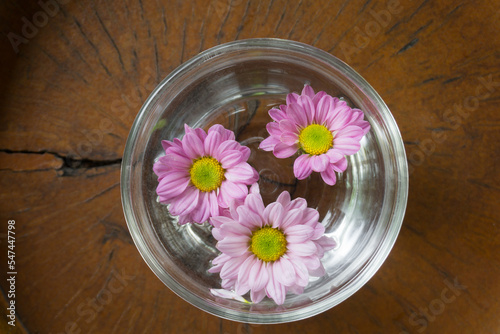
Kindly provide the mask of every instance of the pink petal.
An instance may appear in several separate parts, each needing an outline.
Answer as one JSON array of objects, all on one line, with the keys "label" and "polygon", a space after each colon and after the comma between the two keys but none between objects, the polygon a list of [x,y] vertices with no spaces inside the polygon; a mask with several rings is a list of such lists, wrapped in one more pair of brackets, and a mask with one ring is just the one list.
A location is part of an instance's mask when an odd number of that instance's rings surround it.
[{"label": "pink petal", "polygon": [[282,132],[280,129],[279,124],[275,122],[270,122],[266,124],[266,128],[269,134],[273,136],[280,136]]},{"label": "pink petal", "polygon": [[286,113],[281,110],[277,108],[271,108],[268,113],[273,120],[277,122],[278,122],[286,118]]},{"label": "pink petal", "polygon": [[192,160],[182,155],[181,155],[174,153],[170,153],[165,156],[161,158],[162,163],[168,166],[173,169],[183,170],[188,171],[192,164]]},{"label": "pink petal", "polygon": [[285,230],[285,233],[288,227],[298,224],[301,224],[301,222],[303,215],[303,209],[294,209],[287,211],[283,219],[283,223],[280,226],[280,228]]},{"label": "pink petal", "polygon": [[227,169],[224,175],[227,180],[234,182],[249,184],[254,183],[252,182],[249,183],[246,181],[254,179],[254,170],[248,163],[244,162],[243,162],[232,167]]},{"label": "pink petal", "polygon": [[300,105],[296,103],[293,103],[289,105],[288,110],[288,115],[291,120],[301,127],[305,127],[308,126],[306,113]]},{"label": "pink petal", "polygon": [[317,210],[310,208],[306,208],[304,211],[303,220],[303,224],[306,225],[313,227],[315,227],[319,222],[319,213]]},{"label": "pink petal", "polygon": [[288,106],[293,103],[296,103],[297,99],[299,96],[299,95],[295,93],[290,93],[292,94],[288,94],[286,98],[286,105]]},{"label": "pink petal", "polygon": [[162,146],[165,151],[173,145],[174,144],[170,141],[166,140],[162,140],[161,143]]},{"label": "pink petal", "polygon": [[263,214],[264,222],[270,225],[274,228],[280,227],[283,221],[284,215],[285,217],[285,212],[283,207],[281,203],[275,202],[273,202],[266,207]]},{"label": "pink petal", "polygon": [[347,166],[347,160],[344,156],[342,159],[336,162],[331,164],[331,166],[333,169],[335,171],[340,173],[346,170]]},{"label": "pink petal", "polygon": [[325,236],[324,236],[320,238],[315,242],[318,244],[322,247],[323,247],[324,251],[328,251],[337,247],[337,242],[332,238]]},{"label": "pink petal", "polygon": [[195,128],[193,131],[196,135],[201,141],[203,143],[205,140],[207,136],[207,134],[203,129],[199,128]]},{"label": "pink petal", "polygon": [[248,207],[244,206],[239,206],[236,210],[238,214],[239,218],[238,222],[247,228],[253,230],[258,227],[262,227],[263,223],[262,217],[258,214],[250,210]]},{"label": "pink petal", "polygon": [[221,140],[224,141],[231,140],[235,140],[235,137],[234,132],[224,128],[223,126],[219,124],[214,124],[208,131],[208,133],[213,132],[218,132],[221,136]]},{"label": "pink petal", "polygon": [[222,142],[221,134],[215,131],[213,131],[208,134],[206,139],[204,143],[204,149],[206,154],[210,156],[213,156]]},{"label": "pink petal", "polygon": [[233,278],[237,277],[238,272],[240,267],[244,260],[240,257],[236,257],[230,259],[225,263],[220,272],[220,277],[223,279]]},{"label": "pink petal", "polygon": [[233,199],[243,198],[248,194],[248,190],[247,186],[241,183],[237,183],[227,180],[222,182],[219,195],[223,195],[224,199],[226,200],[226,204],[229,205],[230,204],[230,200]]},{"label": "pink petal", "polygon": [[276,202],[281,203],[284,208],[288,208],[287,207],[290,203],[291,199],[290,195],[288,191],[283,191],[278,197],[276,201]]},{"label": "pink petal", "polygon": [[249,279],[248,279],[251,290],[260,290],[264,289],[267,284],[269,279],[269,275],[266,267],[265,264],[260,261],[255,261],[250,271]]},{"label": "pink petal", "polygon": [[304,114],[306,118],[306,124],[310,124],[314,121],[315,111],[315,107],[313,103],[311,98],[308,96],[300,96],[297,101],[297,102],[302,108]]},{"label": "pink petal", "polygon": [[306,84],[303,89],[301,93],[302,96],[305,96],[303,95],[310,97],[311,99],[314,98],[315,94],[313,88],[312,90],[311,86]]},{"label": "pink petal", "polygon": [[259,215],[262,216],[265,209],[265,207],[262,198],[259,194],[252,193],[252,189],[251,187],[250,194],[246,197],[245,202],[245,206],[247,207],[254,212]]},{"label": "pink petal", "polygon": [[238,150],[231,150],[223,152],[219,156],[221,157],[219,161],[224,169],[228,169],[233,167],[242,162],[242,153]]},{"label": "pink petal", "polygon": [[232,219],[224,216],[215,216],[210,218],[213,226],[216,227],[212,230],[214,230],[221,227],[224,224],[232,224],[236,222]]},{"label": "pink petal", "polygon": [[311,276],[320,277],[324,276],[326,273],[325,269],[324,269],[323,265],[319,264],[321,265],[316,269],[312,270],[309,270],[309,273]]},{"label": "pink petal", "polygon": [[298,143],[298,135],[295,133],[287,132],[283,132],[280,137],[280,141],[288,145],[293,145],[297,143]]},{"label": "pink petal", "polygon": [[[252,268],[254,263],[260,261],[252,254],[250,254],[241,265],[238,272],[238,282],[243,285],[240,287],[245,287],[245,289],[247,284],[248,286],[248,281],[250,274]],[[249,289],[247,289],[243,292],[237,288],[239,286],[235,286],[237,294],[238,293],[242,292],[241,294],[247,293],[245,292]]]},{"label": "pink petal", "polygon": [[193,133],[187,133],[182,140],[183,148],[188,158],[193,159],[195,159],[203,156],[204,154],[204,149],[202,141]]},{"label": "pink petal", "polygon": [[315,229],[309,226],[303,225],[293,225],[295,226],[288,227],[286,230],[286,238],[289,243],[301,243],[306,241],[310,239],[314,236],[315,230]]},{"label": "pink petal", "polygon": [[324,95],[318,102],[317,104],[316,111],[316,115],[315,119],[318,124],[325,124],[327,117],[329,114],[332,109],[333,111],[333,101],[332,97],[328,95]]},{"label": "pink petal", "polygon": [[245,236],[241,236],[239,237],[234,237],[226,238],[222,240],[217,243],[217,248],[222,252],[232,257],[238,257],[244,255],[248,251],[249,237]]},{"label": "pink petal", "polygon": [[282,132],[289,132],[298,134],[299,132],[296,124],[292,121],[288,119],[285,119],[279,122],[279,127]]},{"label": "pink petal", "polygon": [[188,186],[190,181],[189,177],[185,171],[174,171],[166,174],[160,181],[156,191],[158,195],[166,197],[172,197],[177,196],[184,192]]},{"label": "pink petal", "polygon": [[321,176],[325,183],[331,186],[335,185],[336,181],[336,176],[332,166],[329,166],[325,171],[321,172]]},{"label": "pink petal", "polygon": [[304,263],[301,261],[293,260],[295,261],[291,261],[294,267],[294,268],[296,275],[296,284],[303,287],[307,285],[309,281],[309,275],[308,270]]},{"label": "pink petal", "polygon": [[287,158],[293,155],[298,149],[298,145],[294,145],[290,146],[286,144],[279,142],[281,143],[276,144],[273,150],[274,155],[278,158]]},{"label": "pink petal", "polygon": [[247,147],[245,146],[241,146],[240,145],[239,150],[242,155],[241,161],[244,162],[246,162],[249,158],[251,154],[251,150]]},{"label": "pink petal", "polygon": [[298,209],[305,210],[307,207],[307,201],[303,198],[301,198],[299,197],[290,202],[289,206],[285,209],[289,210],[294,209]]},{"label": "pink petal", "polygon": [[295,270],[292,264],[289,260],[284,257],[282,257],[276,261],[272,264],[273,272],[273,278],[282,284],[286,286],[290,286],[294,284],[296,279],[296,275]]},{"label": "pink petal", "polygon": [[273,151],[273,150],[276,145],[277,144],[281,142],[279,138],[280,137],[276,137],[270,136],[265,139],[259,144],[259,148],[265,151]]},{"label": "pink petal", "polygon": [[311,160],[309,155],[307,154],[301,154],[294,162],[294,167],[293,165],[294,173],[295,177],[300,180],[307,178],[312,172]]},{"label": "pink petal", "polygon": [[223,289],[210,289],[210,293],[216,297],[218,297],[226,299],[231,299],[246,303],[250,303],[248,301],[241,296],[239,295],[234,292]]},{"label": "pink petal", "polygon": [[202,223],[206,221],[209,218],[210,214],[210,209],[208,201],[208,193],[202,192],[200,192],[199,199],[199,205],[192,213],[193,220],[197,223]]},{"label": "pink petal", "polygon": [[232,222],[234,223],[224,224],[224,225],[220,227],[221,232],[225,237],[244,236],[249,236],[252,234],[249,228],[246,227],[238,222]]},{"label": "pink petal", "polygon": [[331,112],[327,117],[326,123],[330,131],[335,131],[341,129],[346,126],[349,122],[351,115],[351,109],[347,106],[340,108],[338,107],[339,103],[344,102],[342,101],[338,102],[333,113]]},{"label": "pink petal", "polygon": [[313,171],[318,172],[323,172],[328,166],[330,161],[329,160],[328,156],[324,154],[320,154],[322,155],[316,155],[311,157],[310,162],[311,167]]},{"label": "pink petal", "polygon": [[251,299],[253,303],[259,303],[265,297],[266,293],[265,289],[260,289],[262,290],[251,290],[250,295]]},{"label": "pink petal", "polygon": [[363,131],[360,127],[352,125],[349,125],[338,131],[337,132],[335,137],[336,139],[337,140],[341,138],[350,138],[354,140],[358,141],[362,138],[364,134]]},{"label": "pink petal", "polygon": [[285,286],[279,283],[275,277],[274,279],[271,275],[269,280],[265,290],[266,290],[267,296],[273,299],[277,305],[282,305],[284,302],[286,294],[286,290]]},{"label": "pink petal", "polygon": [[190,213],[198,204],[199,195],[200,191],[193,187],[189,187],[181,194],[183,195],[176,198],[172,201],[170,211],[175,215],[182,215]]},{"label": "pink petal", "polygon": [[289,244],[287,245],[287,249],[294,254],[300,256],[308,256],[312,255],[316,253],[317,249],[313,241],[308,241],[303,243],[297,244]]},{"label": "pink petal", "polygon": [[220,156],[216,155],[229,150],[240,150],[238,149],[242,146],[237,141],[233,140],[226,140],[222,142],[213,157],[217,159],[219,159],[219,157]]},{"label": "pink petal", "polygon": [[170,168],[162,162],[160,161],[158,161],[154,163],[153,168],[154,173],[158,176],[158,181],[159,181],[165,177],[168,172]]},{"label": "pink petal", "polygon": [[[317,109],[319,102],[323,97],[329,95],[325,93],[327,92],[321,91],[317,93],[312,100],[313,103],[316,108],[316,113],[318,109]],[[317,112],[316,115],[316,120],[318,120],[317,116]]]},{"label": "pink petal", "polygon": [[330,149],[326,154],[329,158],[329,162],[331,163],[335,163],[339,161],[344,158],[344,154],[342,154],[342,152],[336,149]]},{"label": "pink petal", "polygon": [[210,215],[213,216],[218,216],[219,214],[219,207],[217,199],[217,195],[215,191],[210,191],[208,197],[208,202],[210,210]]}]

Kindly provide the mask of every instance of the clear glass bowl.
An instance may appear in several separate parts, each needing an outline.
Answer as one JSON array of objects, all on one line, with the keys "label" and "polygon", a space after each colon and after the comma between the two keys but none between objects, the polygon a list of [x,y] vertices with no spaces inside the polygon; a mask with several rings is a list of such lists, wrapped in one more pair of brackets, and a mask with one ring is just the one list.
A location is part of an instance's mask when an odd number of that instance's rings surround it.
[{"label": "clear glass bowl", "polygon": [[[162,81],[145,102],[133,125],[126,144],[121,173],[121,189],[124,212],[131,235],[141,255],[160,280],[175,293],[193,305],[216,316],[236,321],[254,323],[283,323],[307,318],[332,308],[352,295],[374,275],[390,252],[400,229],[407,203],[408,173],[404,147],[397,125],[386,105],[372,87],[350,67],[335,57],[319,49],[293,41],[274,39],[250,39],[220,45],[199,54],[176,69]],[[152,169],[156,159],[164,154],[160,141],[183,136],[185,124],[206,129],[216,122],[235,132],[239,141],[252,149],[249,163],[260,172],[260,189],[266,204],[274,201],[282,190],[288,190],[293,198],[301,197],[320,212],[320,221],[325,225],[327,235],[335,238],[340,245],[326,254],[322,261],[327,272],[324,277],[312,279],[302,295],[288,294],[284,305],[278,306],[268,298],[255,305],[215,297],[209,292],[209,288],[220,288],[220,276],[207,272],[218,253],[208,223],[178,226],[176,217],[170,215],[166,206],[158,203],[156,194],[157,178]],[[267,113],[270,108],[284,103],[287,93],[300,92],[307,82],[316,92],[321,90],[346,100],[351,106],[363,110],[372,128],[362,141],[360,152],[348,158],[348,169],[338,176],[337,184],[333,187],[325,185],[317,172],[306,180],[298,181],[293,177],[293,158],[277,159],[271,153],[258,150],[258,144],[268,135],[264,125],[271,120]]]}]

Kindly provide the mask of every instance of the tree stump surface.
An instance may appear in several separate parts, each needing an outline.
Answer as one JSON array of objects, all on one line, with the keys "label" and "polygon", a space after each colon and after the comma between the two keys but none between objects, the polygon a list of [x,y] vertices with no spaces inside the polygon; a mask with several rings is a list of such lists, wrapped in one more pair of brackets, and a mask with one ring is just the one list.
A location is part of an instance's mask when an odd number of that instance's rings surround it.
[{"label": "tree stump surface", "polygon": [[[8,220],[15,220],[15,285],[16,327],[10,326],[5,315],[0,319],[2,333],[468,333],[498,333],[500,326],[499,150],[500,68],[500,5],[494,1],[344,1],[228,0],[82,1],[58,0],[26,1],[4,0],[0,6],[1,47],[0,114],[0,269],[3,313],[8,313],[10,285],[7,272]],[[225,42],[257,37],[275,37],[300,41],[324,50],[347,62],[372,85],[388,105],[402,133],[410,167],[409,199],[405,219],[395,246],[382,267],[368,283],[343,303],[310,319],[279,325],[251,325],[223,320],[195,308],[168,290],[146,265],[132,241],[123,214],[120,197],[120,165],[127,136],[137,112],[154,87],[174,69],[203,50]]]}]

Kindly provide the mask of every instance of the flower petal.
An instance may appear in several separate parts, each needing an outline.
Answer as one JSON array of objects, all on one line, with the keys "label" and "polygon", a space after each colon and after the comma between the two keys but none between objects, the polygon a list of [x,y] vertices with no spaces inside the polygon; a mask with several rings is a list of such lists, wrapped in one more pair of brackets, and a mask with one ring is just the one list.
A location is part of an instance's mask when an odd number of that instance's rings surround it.
[{"label": "flower petal", "polygon": [[288,117],[298,125],[302,127],[306,127],[308,125],[307,120],[306,112],[305,111],[300,105],[296,103],[291,103],[293,104],[288,105]]},{"label": "flower petal", "polygon": [[328,95],[324,95],[318,102],[317,104],[316,111],[316,115],[315,119],[318,124],[325,124],[327,120],[327,116],[329,115],[330,111],[333,111],[333,101],[332,97]]},{"label": "flower petal", "polygon": [[217,243],[217,248],[222,252],[232,257],[238,257],[244,255],[248,251],[249,237],[247,236],[240,236],[234,237],[225,238]]},{"label": "flower petal", "polygon": [[265,139],[259,144],[259,148],[265,151],[273,151],[273,150],[276,145],[277,144],[281,142],[279,138],[279,137],[270,136]]},{"label": "flower petal", "polygon": [[262,227],[263,223],[263,221],[262,217],[245,206],[240,206],[235,210],[238,212],[239,220],[238,220],[240,224],[250,229],[251,230],[253,230],[258,227]]},{"label": "flower petal", "polygon": [[216,217],[211,217],[211,222],[214,227],[213,231],[214,230],[219,228],[224,224],[232,224],[236,222],[232,219],[228,217],[222,216],[214,216]]},{"label": "flower petal", "polygon": [[276,144],[273,150],[274,155],[278,158],[287,158],[293,155],[298,149],[298,145],[294,145],[290,146],[286,144],[279,142],[281,143]]},{"label": "flower petal", "polygon": [[315,94],[313,88],[312,90],[311,86],[306,84],[303,89],[301,93],[302,96],[305,96],[303,95],[310,97],[311,99],[314,98]]},{"label": "flower petal", "polygon": [[175,215],[182,215],[190,213],[198,204],[199,194],[199,190],[193,187],[188,187],[182,194],[182,196],[176,197],[172,202],[170,208],[171,213]]},{"label": "flower petal", "polygon": [[285,233],[288,227],[300,224],[303,216],[303,209],[292,209],[288,211],[287,211],[283,219],[283,223],[280,226],[280,228],[285,230]]},{"label": "flower petal", "polygon": [[297,101],[297,105],[298,104],[302,107],[304,115],[306,118],[306,124],[312,124],[314,120],[315,114],[315,107],[313,103],[311,98],[308,96],[300,96]]},{"label": "flower petal", "polygon": [[156,190],[158,195],[171,198],[179,195],[185,191],[189,184],[190,180],[186,172],[182,171],[174,171],[166,174],[160,181],[158,186]]},{"label": "flower petal", "polygon": [[222,166],[224,169],[228,169],[233,167],[242,162],[242,153],[238,150],[230,150],[218,155],[221,157],[220,162]]},{"label": "flower petal", "polygon": [[307,154],[301,154],[294,162],[294,167],[293,165],[294,173],[294,174],[297,179],[302,180],[308,177],[312,172],[311,160],[309,155]]},{"label": "flower petal", "polygon": [[285,119],[279,122],[279,124],[280,130],[283,132],[289,132],[298,134],[299,132],[297,125],[292,121],[288,119]]},{"label": "flower petal", "polygon": [[191,159],[195,159],[203,156],[204,154],[204,147],[202,142],[195,133],[189,133],[184,136],[184,137],[182,141],[182,145],[185,153],[186,153],[187,157]]},{"label": "flower petal", "polygon": [[330,165],[325,171],[321,172],[321,176],[325,183],[331,186],[335,185],[336,183],[336,176],[333,167]]},{"label": "flower petal", "polygon": [[291,93],[286,96],[286,105],[288,106],[293,103],[296,103],[297,99],[299,96],[299,95],[295,93]]},{"label": "flower petal", "polygon": [[293,145],[297,143],[298,143],[298,135],[295,133],[287,132],[283,132],[280,137],[280,141],[288,145]]},{"label": "flower petal", "polygon": [[[286,290],[285,286],[280,283],[279,283],[277,279],[270,276],[271,277],[269,280],[267,285],[265,289],[266,291],[267,296],[271,298],[275,301],[276,304],[281,305],[284,303],[285,298],[286,294]],[[268,267],[271,268],[271,266]]]},{"label": "flower petal", "polygon": [[264,289],[267,284],[269,279],[269,275],[266,267],[264,263],[260,261],[255,261],[250,271],[249,280],[250,289],[253,290],[260,290]]},{"label": "flower petal", "polygon": [[320,154],[322,155],[318,155],[312,156],[310,160],[311,160],[310,164],[313,171],[318,172],[322,172],[327,168],[330,161],[329,160],[328,156],[325,154]]},{"label": "flower petal", "polygon": [[291,199],[290,195],[288,191],[283,191],[278,197],[276,201],[276,202],[281,203],[286,210],[291,201]]},{"label": "flower petal", "polygon": [[286,230],[286,238],[288,243],[301,243],[306,241],[310,239],[314,236],[315,231],[312,227],[304,225],[293,225],[295,226],[288,227]]},{"label": "flower petal", "polygon": [[281,226],[282,225],[284,216],[285,216],[285,212],[283,207],[280,202],[279,204],[278,202],[273,202],[266,207],[263,214],[264,222],[268,224],[268,225],[272,225],[273,228],[277,228]]},{"label": "flower petal", "polygon": [[286,286],[290,286],[294,284],[296,279],[296,275],[295,270],[291,262],[285,257],[281,257],[280,259],[276,261],[272,264],[273,270],[273,278],[277,280],[282,284]]},{"label": "flower petal", "polygon": [[298,256],[309,256],[315,254],[317,250],[316,246],[313,241],[306,241],[306,242],[298,244],[288,244],[287,247],[289,251]]},{"label": "flower petal", "polygon": [[277,108],[271,108],[268,113],[269,115],[274,121],[279,122],[284,119],[286,118],[286,113],[281,110]]},{"label": "flower petal", "polygon": [[222,142],[222,139],[220,133],[216,131],[211,131],[213,132],[209,132],[206,139],[204,143],[204,149],[206,154],[210,156],[214,156],[215,153],[219,147]]},{"label": "flower petal", "polygon": [[229,168],[228,168],[224,175],[226,179],[233,182],[244,183],[248,185],[252,183],[254,182],[248,182],[249,180],[253,180],[254,176],[254,170],[248,163],[244,162]]},{"label": "flower petal", "polygon": [[279,137],[281,135],[282,131],[280,128],[279,123],[275,122],[270,122],[266,124],[266,128],[269,134],[273,136],[277,136]]}]

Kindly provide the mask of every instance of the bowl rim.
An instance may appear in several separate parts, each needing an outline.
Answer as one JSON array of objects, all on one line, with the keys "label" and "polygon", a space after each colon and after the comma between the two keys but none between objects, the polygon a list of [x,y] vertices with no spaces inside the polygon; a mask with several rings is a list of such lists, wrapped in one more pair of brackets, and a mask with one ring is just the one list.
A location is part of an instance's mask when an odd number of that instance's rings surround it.
[{"label": "bowl rim", "polygon": [[[172,291],[184,300],[196,307],[213,315],[233,321],[258,324],[268,324],[283,323],[305,319],[321,313],[330,309],[347,299],[367,283],[380,268],[392,249],[399,233],[407,207],[409,178],[407,160],[402,137],[396,122],[388,107],[379,95],[366,80],[348,65],[328,52],[307,44],[290,40],[274,38],[254,38],[234,41],[218,45],[203,51],[179,66],[166,76],[155,88],[141,107],[132,125],[124,150],[121,168],[120,182],[122,207],[129,231],[140,254],[149,267],[162,282]],[[230,309],[224,309],[192,293],[169,275],[166,280],[159,276],[161,265],[149,247],[144,236],[140,231],[139,225],[133,210],[130,190],[132,157],[137,139],[140,134],[140,126],[144,121],[148,113],[149,108],[156,100],[158,94],[168,85],[186,72],[216,56],[229,52],[240,50],[247,50],[252,48],[267,49],[279,49],[308,55],[320,60],[333,68],[340,69],[348,79],[363,88],[363,92],[377,105],[378,112],[382,113],[385,120],[392,122],[389,131],[394,150],[398,153],[397,162],[398,181],[396,187],[394,198],[394,207],[389,224],[381,243],[373,255],[353,283],[342,290],[333,303],[328,297],[302,309],[279,313],[243,313]],[[195,298],[184,298],[187,294]]]}]

